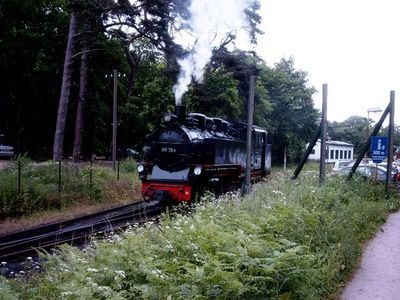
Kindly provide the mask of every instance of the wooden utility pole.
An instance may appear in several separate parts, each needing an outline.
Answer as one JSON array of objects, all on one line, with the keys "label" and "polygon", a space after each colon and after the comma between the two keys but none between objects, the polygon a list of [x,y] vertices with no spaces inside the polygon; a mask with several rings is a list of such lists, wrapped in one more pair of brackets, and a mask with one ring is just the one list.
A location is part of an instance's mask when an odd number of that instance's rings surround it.
[{"label": "wooden utility pole", "polygon": [[113,116],[112,137],[112,160],[113,170],[116,171],[116,155],[117,149],[116,144],[117,146],[117,70],[114,70],[113,73]]},{"label": "wooden utility pole", "polygon": [[320,161],[320,167],[319,182],[321,186],[325,181],[325,174],[326,152],[326,146],[327,124],[327,83],[323,84],[323,95],[322,106],[321,127],[321,140]]},{"label": "wooden utility pole", "polygon": [[64,63],[62,83],[57,118],[56,128],[54,137],[53,154],[53,161],[58,161],[62,159],[63,150],[64,144],[64,136],[66,120],[69,98],[71,82],[72,75],[73,55],[74,50],[75,38],[77,31],[78,26],[77,21],[76,12],[71,13],[67,45]]},{"label": "wooden utility pole", "polygon": [[317,142],[320,137],[321,141],[320,164],[320,185],[324,183],[325,177],[325,171],[326,149],[327,123],[327,84],[323,84],[323,97],[322,110],[321,121],[320,125],[317,130],[314,137],[308,146],[300,162],[297,166],[293,174],[291,179],[294,180],[297,178]]},{"label": "wooden utility pole", "polygon": [[391,90],[393,91],[390,91],[390,102],[389,106],[390,106],[389,126],[388,141],[388,152],[387,150],[388,155],[387,159],[388,165],[387,163],[386,182],[386,187],[385,185],[387,195],[389,195],[390,189],[392,182],[392,167],[393,155],[394,133],[394,121],[395,99],[395,91]]},{"label": "wooden utility pole", "polygon": [[254,105],[254,95],[255,77],[257,77],[253,75],[250,77],[249,92],[248,104],[248,108],[247,115],[248,113],[247,124],[247,133],[246,156],[246,171],[245,184],[243,190],[243,195],[250,193],[251,189],[251,148],[252,140],[251,142],[252,134],[253,119]]}]

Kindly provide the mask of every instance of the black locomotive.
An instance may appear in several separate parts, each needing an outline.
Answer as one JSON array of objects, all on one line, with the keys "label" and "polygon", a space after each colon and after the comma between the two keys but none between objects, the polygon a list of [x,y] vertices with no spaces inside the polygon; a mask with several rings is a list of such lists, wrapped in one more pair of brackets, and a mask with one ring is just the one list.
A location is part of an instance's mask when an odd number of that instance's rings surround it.
[{"label": "black locomotive", "polygon": [[[210,118],[198,113],[192,113],[186,114],[184,106],[176,106],[174,114],[168,113],[164,119],[164,124],[147,137],[147,142],[144,148],[144,161],[137,166],[142,185],[141,191],[145,200],[180,201],[192,201],[206,189],[210,188],[223,192],[239,186],[244,181],[246,162],[246,134],[247,128],[246,124],[238,122],[228,122],[219,118]],[[271,163],[270,146],[267,142],[267,130],[253,125],[252,136],[251,177],[255,179],[263,177],[269,174],[271,169]]]}]

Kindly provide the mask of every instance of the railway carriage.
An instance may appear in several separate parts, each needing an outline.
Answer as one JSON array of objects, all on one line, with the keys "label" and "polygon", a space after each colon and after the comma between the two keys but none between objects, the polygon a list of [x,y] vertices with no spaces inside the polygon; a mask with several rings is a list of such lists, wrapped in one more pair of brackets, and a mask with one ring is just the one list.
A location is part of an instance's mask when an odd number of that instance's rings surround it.
[{"label": "railway carriage", "polygon": [[[139,176],[142,182],[141,191],[144,199],[148,201],[155,200],[170,202],[171,201],[193,201],[206,189],[211,189],[218,193],[227,191],[241,186],[245,176],[246,158],[246,134],[247,128],[246,124],[238,122],[228,122],[219,118],[210,118],[202,114],[196,113],[186,114],[184,106],[177,106],[174,114],[168,113],[164,119],[164,123],[147,138],[146,145],[144,149],[144,161],[138,165]],[[267,130],[253,125],[252,134],[251,178],[255,180],[268,175],[271,169],[271,163],[270,146],[267,142]]]}]

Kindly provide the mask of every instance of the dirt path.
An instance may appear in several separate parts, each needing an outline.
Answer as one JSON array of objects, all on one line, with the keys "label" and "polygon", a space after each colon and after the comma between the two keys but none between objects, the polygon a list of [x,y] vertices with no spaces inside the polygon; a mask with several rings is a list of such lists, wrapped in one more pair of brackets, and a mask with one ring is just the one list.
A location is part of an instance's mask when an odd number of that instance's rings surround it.
[{"label": "dirt path", "polygon": [[389,300],[400,299],[400,212],[388,216],[388,220],[383,226],[381,230],[368,244],[364,250],[361,261],[360,268],[355,274],[353,278],[344,290],[340,299],[345,300],[351,300],[355,299],[366,300],[377,300],[384,299]]}]

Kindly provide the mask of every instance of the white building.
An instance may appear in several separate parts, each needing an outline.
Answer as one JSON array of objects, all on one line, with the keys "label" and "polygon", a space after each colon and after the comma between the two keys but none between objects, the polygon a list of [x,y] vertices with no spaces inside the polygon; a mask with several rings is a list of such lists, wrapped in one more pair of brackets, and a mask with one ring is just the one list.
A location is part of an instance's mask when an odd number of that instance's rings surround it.
[{"label": "white building", "polygon": [[[338,161],[349,160],[353,160],[354,150],[354,146],[355,145],[340,141],[328,140],[326,142],[327,147],[326,158],[326,162],[331,163]],[[319,139],[310,154],[309,157],[310,160],[320,160],[321,148],[321,140]]]}]

